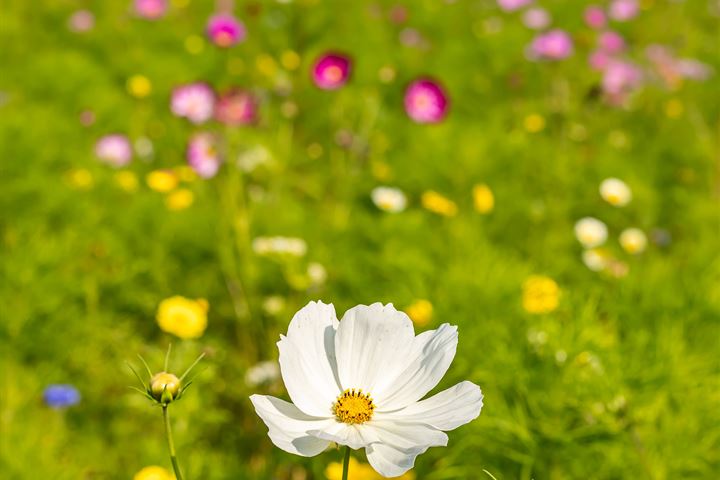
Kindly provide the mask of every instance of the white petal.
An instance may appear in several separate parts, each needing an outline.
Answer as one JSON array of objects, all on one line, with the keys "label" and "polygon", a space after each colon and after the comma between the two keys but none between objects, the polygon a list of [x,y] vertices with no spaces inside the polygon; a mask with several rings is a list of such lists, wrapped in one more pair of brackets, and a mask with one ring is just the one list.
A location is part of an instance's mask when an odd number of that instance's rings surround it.
[{"label": "white petal", "polygon": [[378,302],[369,306],[359,305],[347,311],[339,325],[335,339],[335,347],[340,384],[345,389],[360,389],[374,395],[378,384],[387,380],[388,374],[398,369],[403,364],[403,360],[410,349],[415,336],[412,322],[406,314],[399,312],[390,304],[384,306]]},{"label": "white petal", "polygon": [[335,423],[321,430],[313,430],[309,432],[312,435],[324,440],[334,442],[340,445],[346,445],[353,449],[357,449],[365,447],[372,443],[380,441],[374,429],[366,427],[368,425],[353,425],[335,421]]},{"label": "white petal", "polygon": [[419,400],[438,384],[448,369],[455,355],[458,340],[457,327],[447,324],[443,324],[436,330],[424,332],[413,339],[412,347],[405,359],[405,367],[398,375],[393,375],[394,380],[380,391],[372,392],[378,411],[390,411],[403,408]]},{"label": "white petal", "polygon": [[471,382],[464,381],[429,398],[413,404],[399,411],[386,413],[377,412],[374,417],[381,421],[420,422],[442,430],[452,430],[471,421],[479,416],[483,403],[483,396],[479,387]]},{"label": "white petal", "polygon": [[427,424],[422,423],[400,422],[380,419],[374,420],[362,426],[373,429],[373,436],[377,437],[380,443],[386,444],[402,450],[423,450],[429,447],[438,446],[446,446],[448,441],[448,436],[443,432]]},{"label": "white petal", "polygon": [[293,402],[306,414],[321,417],[331,417],[332,404],[341,392],[337,379],[335,356],[335,336],[338,323],[333,306],[317,302],[311,302],[294,316],[288,328],[288,336],[281,336],[278,346],[280,353],[279,362],[284,383]]},{"label": "white petal", "polygon": [[250,398],[255,408],[256,412],[266,424],[269,430],[268,434],[273,443],[278,447],[287,452],[308,457],[317,455],[328,447],[329,441],[320,439],[307,433],[307,431],[327,428],[334,423],[335,419],[325,419],[312,417],[305,414],[292,404],[271,396],[253,395]]},{"label": "white petal", "polygon": [[413,467],[415,459],[419,454],[423,453],[427,448],[415,450],[403,450],[381,443],[376,443],[366,447],[366,452],[367,458],[372,467],[381,475],[385,477],[394,477],[402,475]]}]

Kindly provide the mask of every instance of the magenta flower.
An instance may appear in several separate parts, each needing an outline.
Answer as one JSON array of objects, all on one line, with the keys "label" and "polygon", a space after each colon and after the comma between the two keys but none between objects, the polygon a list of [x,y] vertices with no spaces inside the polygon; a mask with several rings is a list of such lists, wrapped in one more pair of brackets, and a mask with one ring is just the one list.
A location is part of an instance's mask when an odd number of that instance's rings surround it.
[{"label": "magenta flower", "polygon": [[257,115],[257,102],[250,92],[235,89],[227,92],[220,96],[216,104],[215,111],[215,117],[219,122],[230,125],[241,125],[253,123],[256,119]]},{"label": "magenta flower", "polygon": [[626,45],[624,40],[622,36],[616,32],[612,31],[606,31],[601,33],[598,39],[599,48],[603,51],[609,54],[616,54],[620,53],[624,50]]},{"label": "magenta flower", "polygon": [[497,4],[503,11],[510,12],[518,10],[532,3],[535,0],[497,0]]},{"label": "magenta flower", "polygon": [[449,107],[449,102],[447,94],[439,83],[433,80],[426,78],[422,78],[414,81],[408,86],[405,93],[404,102],[405,110],[409,117],[417,123],[437,123],[443,120],[447,114]]},{"label": "magenta flower", "polygon": [[525,26],[531,29],[538,30],[544,29],[551,24],[551,17],[547,10],[540,7],[534,7],[525,11],[522,18]]},{"label": "magenta flower", "polygon": [[639,5],[637,0],[613,0],[610,4],[608,13],[610,18],[616,21],[628,21],[635,17],[639,11]]},{"label": "magenta flower", "polygon": [[141,17],[146,19],[153,20],[158,19],[165,15],[168,7],[167,0],[134,0],[134,9],[136,14]]},{"label": "magenta flower", "polygon": [[315,84],[318,88],[329,90],[337,89],[343,86],[347,81],[349,77],[351,68],[351,60],[348,56],[337,53],[325,53],[316,61],[312,71],[312,77]]},{"label": "magenta flower", "polygon": [[602,7],[595,5],[590,5],[585,9],[584,14],[584,20],[587,25],[591,28],[596,29],[601,29],[605,27],[607,23],[607,18],[605,12]]},{"label": "magenta flower", "polygon": [[95,143],[95,154],[98,159],[104,163],[116,168],[122,167],[130,163],[132,156],[132,147],[130,142],[126,136],[121,134],[110,134],[102,137]]},{"label": "magenta flower", "polygon": [[190,167],[202,178],[213,178],[217,173],[221,163],[221,159],[218,152],[215,139],[210,133],[199,133],[192,136],[188,144],[187,153],[187,160]]},{"label": "magenta flower", "polygon": [[217,46],[225,48],[230,47],[244,40],[246,36],[246,30],[244,24],[233,16],[229,14],[220,13],[213,16],[209,19],[207,26],[207,34],[211,41]]},{"label": "magenta flower", "polygon": [[530,46],[530,56],[534,58],[552,60],[561,60],[570,56],[573,52],[573,43],[571,38],[567,32],[559,29],[555,29],[535,37]]},{"label": "magenta flower", "polygon": [[602,50],[597,50],[590,54],[589,63],[592,69],[600,71],[604,70],[610,62],[612,58],[606,51]]},{"label": "magenta flower", "polygon": [[177,87],[173,90],[171,98],[171,110],[176,116],[186,118],[195,124],[200,124],[205,122],[212,118],[215,106],[215,95],[211,87],[204,83],[198,82]]}]

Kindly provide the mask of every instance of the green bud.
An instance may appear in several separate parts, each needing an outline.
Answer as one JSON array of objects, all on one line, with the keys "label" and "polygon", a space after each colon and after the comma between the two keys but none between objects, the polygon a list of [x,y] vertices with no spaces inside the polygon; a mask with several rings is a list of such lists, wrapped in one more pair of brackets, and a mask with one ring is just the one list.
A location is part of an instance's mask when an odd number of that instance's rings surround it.
[{"label": "green bud", "polygon": [[173,374],[165,372],[159,372],[153,376],[150,382],[150,388],[153,398],[159,402],[166,404],[175,399],[180,391],[180,380]]}]

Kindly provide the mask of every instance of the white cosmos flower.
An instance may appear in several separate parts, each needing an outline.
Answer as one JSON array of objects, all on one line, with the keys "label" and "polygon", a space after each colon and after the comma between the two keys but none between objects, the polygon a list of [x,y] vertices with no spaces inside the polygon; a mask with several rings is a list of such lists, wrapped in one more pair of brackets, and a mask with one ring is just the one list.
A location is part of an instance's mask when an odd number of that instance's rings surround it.
[{"label": "white cosmos flower", "polygon": [[448,324],[416,336],[410,318],[389,304],[359,305],[347,311],[339,322],[333,306],[312,301],[292,318],[287,334],[278,343],[282,377],[293,404],[270,396],[254,395],[250,397],[258,414],[269,428],[269,437],[276,446],[290,453],[309,457],[321,453],[333,442],[355,449],[365,448],[369,463],[383,476],[399,476],[413,467],[416,456],[435,446],[446,446],[449,437],[444,433],[468,422],[479,416],[483,397],[479,387],[467,380],[424,400],[420,400],[442,379],[454,357],[458,340],[457,328]]},{"label": "white cosmos flower", "polygon": [[613,206],[620,207],[627,205],[632,200],[632,192],[626,183],[619,179],[615,178],[606,178],[601,184],[599,190],[602,198]]},{"label": "white cosmos flower", "polygon": [[586,248],[593,248],[601,245],[606,241],[608,233],[607,226],[601,221],[592,217],[585,217],[576,222],[574,229],[576,237],[581,244]]}]

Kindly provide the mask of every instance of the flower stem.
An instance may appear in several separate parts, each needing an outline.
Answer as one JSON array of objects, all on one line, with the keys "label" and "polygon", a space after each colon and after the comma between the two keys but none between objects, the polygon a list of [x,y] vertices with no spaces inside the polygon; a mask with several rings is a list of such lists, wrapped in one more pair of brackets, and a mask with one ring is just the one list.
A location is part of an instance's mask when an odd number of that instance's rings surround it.
[{"label": "flower stem", "polygon": [[183,479],[176,456],[174,444],[171,430],[169,416],[167,406],[163,406],[163,416],[166,434],[168,442],[170,457],[175,474],[177,480],[183,480]]},{"label": "flower stem", "polygon": [[345,454],[343,464],[343,469],[342,480],[346,480],[348,479],[349,469],[350,451],[350,447],[346,446]]}]

